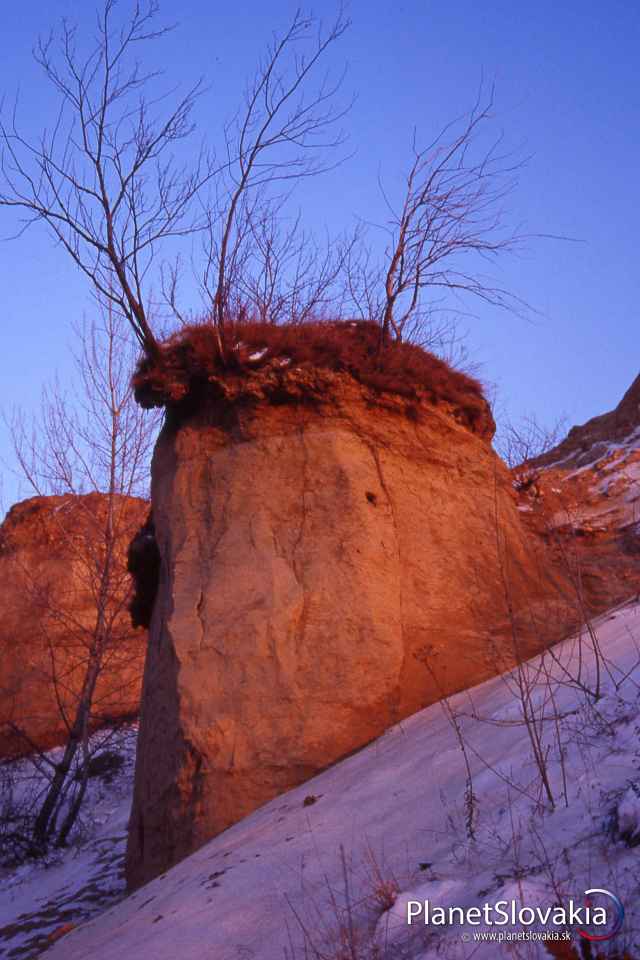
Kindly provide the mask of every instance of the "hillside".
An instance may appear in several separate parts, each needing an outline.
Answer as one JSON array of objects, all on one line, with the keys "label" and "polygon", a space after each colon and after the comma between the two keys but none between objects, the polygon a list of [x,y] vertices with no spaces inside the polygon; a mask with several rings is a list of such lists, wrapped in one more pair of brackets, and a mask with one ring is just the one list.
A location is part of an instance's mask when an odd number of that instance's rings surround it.
[{"label": "hillside", "polygon": [[[618,894],[626,909],[624,929],[614,943],[638,946],[636,843],[640,837],[637,717],[639,681],[640,605],[628,604],[594,622],[595,633],[571,639],[530,662],[523,671],[495,678],[448,700],[448,709],[437,703],[396,726],[366,748],[245,818],[168,872],[52,946],[46,960],[176,960],[273,960],[315,958],[370,960],[433,960],[437,957],[493,958],[513,955],[508,944],[463,942],[457,929],[435,930],[405,923],[407,901],[428,899],[434,904],[468,906],[505,899],[536,906],[573,897],[580,902],[585,888],[604,887]],[[554,806],[545,795],[523,720],[523,701],[517,690],[527,689],[527,711],[541,734]],[[520,957],[546,957],[538,943],[520,944]],[[472,776],[469,783],[456,727],[462,737]],[[601,697],[597,702],[585,691],[594,689],[600,673]],[[483,927],[463,929],[470,937]]]}]

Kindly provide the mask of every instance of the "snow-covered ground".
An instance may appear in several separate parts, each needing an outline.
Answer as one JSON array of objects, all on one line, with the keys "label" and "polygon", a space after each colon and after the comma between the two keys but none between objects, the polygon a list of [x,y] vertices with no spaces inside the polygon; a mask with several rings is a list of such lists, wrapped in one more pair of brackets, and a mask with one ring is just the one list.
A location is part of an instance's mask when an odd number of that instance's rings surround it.
[{"label": "snow-covered ground", "polygon": [[[517,670],[419,712],[361,751],[267,805],[210,842],[182,863],[55,943],[46,954],[47,960],[392,960],[450,958],[549,957],[539,942],[480,942],[473,939],[481,930],[504,932],[508,927],[406,924],[409,900],[441,907],[480,907],[513,900],[517,908],[573,903],[584,906],[585,891],[601,887],[620,897],[626,912],[621,933],[600,947],[608,957],[625,945],[637,956],[640,940],[637,900],[640,892],[640,728],[640,605],[628,604],[607,614],[576,638],[572,638]],[[56,891],[76,885],[89,852],[85,848],[61,870]],[[25,880],[21,912],[35,912],[33,884]],[[119,836],[125,820],[122,810],[104,829]],[[527,930],[556,930],[538,920]],[[592,906],[608,902],[606,895],[592,894]],[[42,899],[49,902],[55,885],[48,882]]]},{"label": "snow-covered ground", "polygon": [[[132,725],[118,730],[101,731],[92,737],[92,751],[109,750],[122,764],[90,779],[85,806],[64,850],[52,851],[45,860],[28,861],[15,868],[0,867],[0,957],[9,960],[29,960],[39,956],[45,947],[70,924],[76,925],[102,911],[125,894],[123,867],[127,824],[131,801],[137,727]],[[11,773],[15,803],[19,805],[22,796],[41,788],[45,780],[29,760],[5,766],[4,774]],[[54,762],[60,750],[53,750],[48,755]],[[6,789],[6,775],[2,783]]]}]

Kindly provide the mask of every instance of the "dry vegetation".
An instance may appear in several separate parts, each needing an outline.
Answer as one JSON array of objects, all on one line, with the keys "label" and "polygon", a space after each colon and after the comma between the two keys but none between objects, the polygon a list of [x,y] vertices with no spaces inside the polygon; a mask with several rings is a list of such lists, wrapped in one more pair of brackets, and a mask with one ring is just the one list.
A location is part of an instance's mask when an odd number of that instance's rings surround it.
[{"label": "dry vegetation", "polygon": [[[186,326],[162,345],[158,359],[142,358],[132,379],[136,398],[144,407],[163,406],[177,410],[195,400],[219,402],[230,397],[220,386],[234,379],[247,379],[268,373],[272,383],[272,400],[280,402],[286,401],[285,381],[300,367],[348,374],[377,394],[389,392],[411,400],[450,404],[457,417],[475,432],[492,435],[493,424],[480,383],[472,377],[451,367],[441,359],[414,344],[397,341],[382,342],[380,326],[376,323],[351,321],[278,325],[265,323],[241,322],[233,325],[232,336],[235,347],[222,353],[215,328],[207,324]],[[417,412],[415,405],[407,410]]]}]

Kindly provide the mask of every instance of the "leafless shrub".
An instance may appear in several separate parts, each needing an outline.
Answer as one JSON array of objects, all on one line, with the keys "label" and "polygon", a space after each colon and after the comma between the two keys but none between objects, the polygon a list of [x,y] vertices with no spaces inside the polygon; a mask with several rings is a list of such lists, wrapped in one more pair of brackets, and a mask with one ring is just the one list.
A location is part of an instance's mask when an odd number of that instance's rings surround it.
[{"label": "leafless shrub", "polygon": [[392,944],[387,932],[376,933],[377,921],[393,906],[400,891],[400,883],[393,873],[385,867],[371,845],[367,842],[361,867],[365,871],[357,884],[359,895],[354,895],[354,869],[353,860],[340,845],[341,885],[336,890],[325,875],[322,896],[313,902],[306,901],[304,914],[288,899],[288,905],[302,939],[300,948],[294,944],[294,935],[289,931],[289,947],[285,952],[285,960],[409,960],[409,951],[395,938]]},{"label": "leafless shrub", "polygon": [[516,471],[516,481],[522,486],[531,485],[538,476],[538,471],[527,463],[554,449],[566,434],[566,417],[559,418],[549,427],[542,425],[534,414],[529,414],[516,423],[508,421],[500,425],[493,444],[506,465]]}]

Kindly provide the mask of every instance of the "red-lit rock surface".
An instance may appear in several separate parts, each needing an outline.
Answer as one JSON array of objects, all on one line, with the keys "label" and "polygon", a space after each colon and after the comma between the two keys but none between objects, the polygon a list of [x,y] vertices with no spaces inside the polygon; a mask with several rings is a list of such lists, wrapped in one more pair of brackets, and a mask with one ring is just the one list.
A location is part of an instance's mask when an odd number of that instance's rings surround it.
[{"label": "red-lit rock surface", "polygon": [[518,512],[510,474],[491,448],[488,409],[478,432],[458,421],[451,406],[376,394],[347,375],[304,368],[278,375],[278,396],[273,396],[270,371],[252,374],[249,382],[210,405],[164,427],[153,461],[153,510],[161,563],[160,584],[150,633],[127,867],[129,884],[144,883],[268,800],[373,739],[395,722],[443,695],[479,682],[513,661],[513,626],[521,655],[563,635],[575,611],[567,610],[562,595],[562,576],[549,568],[540,539],[528,537]]},{"label": "red-lit rock surface", "polygon": [[[36,497],[14,505],[0,528],[0,756],[29,750],[30,743],[48,747],[60,741],[66,730],[62,713],[71,711],[85,673],[87,639],[95,620],[95,563],[100,553],[100,532],[105,513],[105,498],[98,494],[82,496]],[[94,721],[99,724],[102,719],[129,715],[138,711],[147,632],[132,629],[126,604],[130,587],[126,567],[126,550],[133,533],[144,521],[149,505],[140,499],[117,498],[118,531],[116,577],[112,579],[112,611],[119,605],[113,633],[119,640],[110,653],[96,691]]]}]

